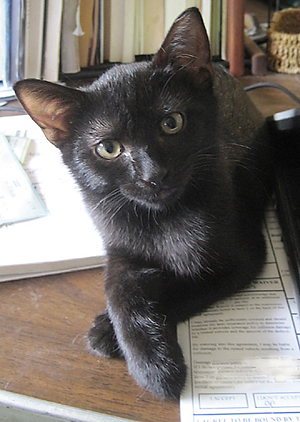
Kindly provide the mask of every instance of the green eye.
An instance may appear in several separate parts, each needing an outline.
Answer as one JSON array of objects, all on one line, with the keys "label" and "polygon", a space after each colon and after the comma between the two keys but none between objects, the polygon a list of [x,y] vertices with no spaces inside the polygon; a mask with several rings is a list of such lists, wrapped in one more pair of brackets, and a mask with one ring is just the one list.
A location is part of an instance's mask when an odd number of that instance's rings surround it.
[{"label": "green eye", "polygon": [[122,151],[123,153],[123,148],[121,144],[117,141],[113,140],[107,140],[109,141],[104,141],[99,143],[96,147],[95,150],[97,154],[98,155],[102,158],[107,160],[111,160],[116,158],[121,155]]},{"label": "green eye", "polygon": [[162,130],[167,134],[171,135],[173,134],[177,134],[183,127],[184,123],[183,116],[179,113],[176,112],[169,115],[162,120],[161,125]]}]

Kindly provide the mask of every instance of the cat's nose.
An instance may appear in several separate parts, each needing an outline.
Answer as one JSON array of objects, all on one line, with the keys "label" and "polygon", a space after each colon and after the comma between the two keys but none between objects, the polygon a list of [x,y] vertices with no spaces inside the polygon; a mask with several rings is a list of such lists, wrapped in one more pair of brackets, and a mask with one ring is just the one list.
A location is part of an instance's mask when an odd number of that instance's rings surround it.
[{"label": "cat's nose", "polygon": [[154,193],[156,193],[160,191],[162,187],[162,185],[160,181],[156,180],[143,180],[143,181],[145,188],[149,189],[150,190]]},{"label": "cat's nose", "polygon": [[145,181],[147,185],[154,193],[158,192],[162,189],[164,188],[166,180],[168,175],[168,171],[166,170],[164,170],[162,171],[154,177],[152,177]]},{"label": "cat's nose", "polygon": [[148,182],[148,183],[150,187],[153,192],[158,192],[161,188],[161,184],[155,181],[152,181]]}]

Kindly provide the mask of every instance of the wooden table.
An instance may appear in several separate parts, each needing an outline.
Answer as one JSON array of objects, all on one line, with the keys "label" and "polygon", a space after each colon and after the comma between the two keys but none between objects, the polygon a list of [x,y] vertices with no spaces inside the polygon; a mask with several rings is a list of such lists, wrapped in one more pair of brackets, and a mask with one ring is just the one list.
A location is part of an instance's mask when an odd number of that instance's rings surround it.
[{"label": "wooden table", "polygon": [[[15,393],[72,407],[137,421],[162,422],[178,422],[180,419],[178,402],[159,401],[138,387],[127,371],[126,365],[122,360],[100,359],[90,354],[86,348],[86,335],[96,314],[103,311],[105,307],[103,276],[102,268],[84,271],[4,283],[0,283],[0,390],[5,400],[5,392]],[[249,95],[265,116],[297,106],[289,97],[277,90],[268,88],[252,91]],[[257,82],[268,81],[280,83],[300,96],[300,75],[294,76],[271,74],[265,77],[242,77],[242,84],[247,85]],[[16,395],[15,404],[21,406]],[[0,396],[0,421],[1,417],[1,400]],[[8,394],[8,400],[14,397]],[[92,412],[86,415],[92,418]],[[98,416],[99,420],[105,420]]]},{"label": "wooden table", "polygon": [[86,348],[86,334],[96,314],[105,309],[102,269],[91,270],[5,283],[0,284],[0,334],[1,338],[0,355],[0,389],[30,396],[70,406],[123,417],[139,421],[179,421],[178,403],[161,402],[139,388],[128,374],[125,362],[121,360],[100,359],[90,354]]}]

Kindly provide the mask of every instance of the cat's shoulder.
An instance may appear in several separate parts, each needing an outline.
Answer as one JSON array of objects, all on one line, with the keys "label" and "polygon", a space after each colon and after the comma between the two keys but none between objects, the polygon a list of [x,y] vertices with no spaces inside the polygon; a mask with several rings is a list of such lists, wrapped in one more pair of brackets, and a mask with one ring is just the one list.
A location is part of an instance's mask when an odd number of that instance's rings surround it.
[{"label": "cat's shoulder", "polygon": [[236,98],[240,97],[245,99],[247,96],[241,83],[236,77],[234,77],[224,65],[220,63],[214,63],[214,69],[215,75],[214,73],[213,83],[215,95],[220,96],[231,98],[235,97]]},{"label": "cat's shoulder", "polygon": [[265,119],[245,91],[243,86],[240,80],[230,74],[230,73],[222,64],[216,63],[214,66],[215,74],[213,84],[214,90],[214,94],[218,101],[219,110],[221,110],[219,116],[224,119],[224,122],[232,122],[232,120],[237,121],[235,126],[241,128],[250,126],[259,128],[264,125]]}]

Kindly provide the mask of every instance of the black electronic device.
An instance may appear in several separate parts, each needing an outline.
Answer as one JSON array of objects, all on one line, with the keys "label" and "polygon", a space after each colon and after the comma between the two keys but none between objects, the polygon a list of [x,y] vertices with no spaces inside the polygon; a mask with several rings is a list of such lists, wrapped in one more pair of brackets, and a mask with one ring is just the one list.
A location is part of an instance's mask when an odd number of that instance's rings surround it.
[{"label": "black electronic device", "polygon": [[298,285],[300,292],[300,107],[275,114],[267,119],[268,124],[271,132],[272,142],[274,146],[276,169],[276,183],[275,187],[276,203],[279,221],[283,232],[283,239],[290,262],[293,275]]}]

